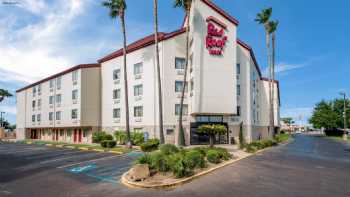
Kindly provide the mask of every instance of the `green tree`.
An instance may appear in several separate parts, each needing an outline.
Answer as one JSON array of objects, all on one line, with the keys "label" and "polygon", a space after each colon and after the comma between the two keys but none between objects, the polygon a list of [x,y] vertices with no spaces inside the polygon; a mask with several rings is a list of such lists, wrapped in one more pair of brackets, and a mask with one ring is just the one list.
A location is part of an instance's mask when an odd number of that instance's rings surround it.
[{"label": "green tree", "polygon": [[7,97],[12,97],[13,95],[11,93],[4,89],[0,89],[0,103]]},{"label": "green tree", "polygon": [[165,143],[163,127],[163,112],[162,95],[162,91],[161,76],[160,71],[161,73],[160,66],[159,54],[158,37],[158,1],[156,0],[154,0],[154,29],[155,43],[156,63],[157,72],[158,90],[158,97],[159,117],[159,125],[160,139],[160,143],[163,144]]},{"label": "green tree", "polygon": [[319,128],[332,129],[337,127],[337,114],[333,109],[332,102],[327,102],[324,100],[320,101],[322,102],[317,103],[313,111],[313,113],[309,121],[315,128]]},{"label": "green tree", "polygon": [[296,123],[295,122],[292,117],[284,117],[286,118],[281,118],[282,122],[289,126],[292,124]]},{"label": "green tree", "polygon": [[272,8],[266,8],[268,9],[264,9],[259,13],[257,15],[255,21],[264,26],[265,30],[266,43],[267,53],[267,57],[269,72],[270,77],[269,88],[269,102],[270,106],[269,115],[269,132],[272,133],[273,133],[274,128],[273,117],[274,116],[273,109],[273,105],[272,86],[273,88],[272,74],[271,57],[270,53],[271,49],[270,44],[269,21],[272,14]]},{"label": "green tree", "polygon": [[109,0],[104,2],[101,4],[109,9],[109,14],[112,19],[118,18],[119,16],[120,21],[122,34],[123,38],[123,57],[124,85],[125,105],[126,125],[127,141],[127,145],[130,149],[132,145],[130,133],[129,106],[128,90],[127,69],[127,49],[126,42],[127,44],[126,37],[125,16],[125,12],[127,8],[127,6],[125,0]]},{"label": "green tree", "polygon": [[[332,110],[336,113],[337,117],[336,118],[336,122],[337,128],[343,128],[344,126],[344,120],[343,116],[344,110],[344,100],[342,99],[336,99],[332,101]],[[347,107],[346,113],[347,121],[347,125],[350,125],[350,102],[349,100],[345,100],[347,101],[345,102]]]},{"label": "green tree", "polygon": [[214,124],[210,125],[208,124],[204,124],[206,125],[201,125],[197,130],[198,133],[208,134],[210,139],[210,147],[213,147],[215,142],[215,136],[218,135],[223,135],[227,133],[227,129],[224,125]]},{"label": "green tree", "polygon": [[182,118],[183,120],[183,116],[184,96],[187,83],[187,75],[189,56],[189,37],[190,17],[192,4],[192,0],[175,0],[174,5],[176,7],[182,8],[185,12],[186,16],[186,52],[185,71],[183,82],[183,86],[181,94],[180,106],[179,123],[179,128],[178,145],[181,146],[185,146],[185,139],[183,125]]}]

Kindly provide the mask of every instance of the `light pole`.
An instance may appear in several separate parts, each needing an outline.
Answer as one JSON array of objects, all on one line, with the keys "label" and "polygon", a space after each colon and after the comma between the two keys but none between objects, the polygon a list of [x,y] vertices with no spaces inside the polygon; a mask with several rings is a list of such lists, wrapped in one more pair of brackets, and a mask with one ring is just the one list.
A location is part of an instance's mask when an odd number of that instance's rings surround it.
[{"label": "light pole", "polygon": [[6,113],[4,112],[0,112],[0,129],[3,125],[3,116],[2,115]]},{"label": "light pole", "polygon": [[347,125],[346,110],[347,110],[346,105],[347,104],[346,101],[346,93],[344,92],[340,92],[340,96],[341,94],[344,98],[344,107],[343,111],[344,125],[344,130],[343,139],[346,140],[347,140],[347,133],[346,128],[347,130]]}]

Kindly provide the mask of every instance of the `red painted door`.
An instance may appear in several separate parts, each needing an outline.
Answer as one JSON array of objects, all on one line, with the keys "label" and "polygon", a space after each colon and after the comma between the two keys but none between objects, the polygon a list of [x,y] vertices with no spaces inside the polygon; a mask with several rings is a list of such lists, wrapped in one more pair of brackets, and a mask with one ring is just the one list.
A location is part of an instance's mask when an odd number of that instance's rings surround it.
[{"label": "red painted door", "polygon": [[74,130],[74,144],[77,140],[77,132],[78,131]]},{"label": "red painted door", "polygon": [[56,130],[56,141],[58,141],[59,132],[60,131]]},{"label": "red painted door", "polygon": [[83,131],[79,130],[79,141],[81,144],[82,140],[82,132]]}]

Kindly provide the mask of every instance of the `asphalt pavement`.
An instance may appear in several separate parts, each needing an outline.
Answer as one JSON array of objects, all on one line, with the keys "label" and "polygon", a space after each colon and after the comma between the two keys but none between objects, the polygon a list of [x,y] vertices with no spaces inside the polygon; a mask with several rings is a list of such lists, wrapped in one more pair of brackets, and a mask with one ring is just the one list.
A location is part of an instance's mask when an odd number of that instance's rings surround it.
[{"label": "asphalt pavement", "polygon": [[202,177],[180,187],[164,189],[143,189],[127,188],[119,183],[120,175],[127,170],[138,155],[133,154],[117,156],[105,153],[83,152],[66,149],[54,149],[41,146],[14,144],[0,144],[0,196],[7,196],[26,197],[30,196],[41,197],[72,196],[76,197],[83,196],[128,196],[133,197],[152,196],[196,196],[201,197],[230,196],[303,197],[350,197],[350,148],[348,144],[316,136],[297,135],[292,143],[270,149],[249,158],[240,161]]}]

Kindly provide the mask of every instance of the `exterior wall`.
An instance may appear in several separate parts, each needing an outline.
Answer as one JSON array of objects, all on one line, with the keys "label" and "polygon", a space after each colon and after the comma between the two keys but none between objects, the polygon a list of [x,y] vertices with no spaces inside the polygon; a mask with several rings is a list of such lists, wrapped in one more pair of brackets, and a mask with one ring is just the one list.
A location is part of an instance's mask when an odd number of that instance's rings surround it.
[{"label": "exterior wall", "polygon": [[[265,80],[262,80],[261,87],[261,103],[260,105],[262,109],[262,114],[267,114],[264,116],[262,116],[261,123],[264,126],[268,126],[269,124],[269,96],[269,82]],[[279,87],[276,82],[275,84],[274,82],[275,87],[274,96],[274,115],[275,121],[274,119],[275,127],[280,127],[280,117],[279,110],[280,112],[279,93]]]}]

